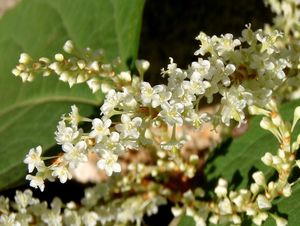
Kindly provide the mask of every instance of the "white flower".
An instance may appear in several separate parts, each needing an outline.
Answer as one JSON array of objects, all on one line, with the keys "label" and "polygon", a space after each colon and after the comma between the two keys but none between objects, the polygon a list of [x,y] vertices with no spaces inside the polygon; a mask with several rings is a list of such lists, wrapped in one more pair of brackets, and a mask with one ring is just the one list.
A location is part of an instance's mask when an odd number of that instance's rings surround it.
[{"label": "white flower", "polygon": [[41,146],[39,146],[35,148],[31,148],[29,152],[26,156],[23,163],[28,164],[28,171],[29,173],[33,172],[34,168],[36,168],[38,169],[44,166],[44,162],[41,160],[41,156],[42,150]]},{"label": "white flower", "polygon": [[227,191],[228,183],[225,179],[221,178],[218,180],[218,184],[214,190],[214,191],[219,198],[225,197],[227,195],[228,189]]},{"label": "white flower", "polygon": [[233,119],[238,122],[239,122],[239,125],[245,122],[245,115],[244,111],[243,111],[246,106],[252,103],[252,94],[249,92],[245,91],[244,87],[240,86],[236,87],[232,86],[229,90],[224,91],[223,96],[221,100],[222,106],[221,112],[221,116],[222,122],[226,125],[230,126],[230,120]]},{"label": "white flower", "polygon": [[140,133],[139,134],[139,129],[142,123],[142,119],[140,117],[136,117],[131,120],[130,116],[127,114],[122,114],[121,119],[121,121],[122,123],[116,125],[116,130],[121,133],[121,137],[124,138],[132,138],[136,139],[139,137]]},{"label": "white flower", "polygon": [[94,212],[87,212],[82,216],[82,220],[85,226],[95,226],[97,224],[97,220],[99,219],[98,215]]},{"label": "white flower", "polygon": [[203,123],[209,122],[211,119],[210,115],[206,113],[199,113],[192,109],[188,112],[188,116],[184,119],[186,119],[186,121],[191,122],[194,128],[199,129]]},{"label": "white flower", "polygon": [[108,151],[112,152],[116,154],[120,154],[123,153],[124,149],[124,146],[121,144],[120,139],[120,134],[117,132],[112,132],[109,137],[105,137],[105,139],[101,142],[95,145],[97,146],[94,147],[94,151],[100,154],[104,153]]},{"label": "white flower", "polygon": [[154,91],[150,84],[147,82],[142,82],[141,85],[141,100],[144,105],[147,105],[151,103],[154,93]]},{"label": "white flower", "polygon": [[252,174],[252,178],[254,179],[255,183],[261,186],[265,186],[266,184],[265,176],[264,175],[261,171],[258,171]]},{"label": "white flower", "polygon": [[164,85],[157,85],[153,87],[154,91],[154,94],[152,100],[152,107],[155,108],[168,101],[169,101],[172,95],[173,94],[169,91],[167,91],[167,87]]},{"label": "white flower", "polygon": [[174,102],[182,104],[186,107],[192,108],[193,107],[193,103],[196,99],[196,96],[192,93],[190,88],[188,84],[188,86],[184,86],[183,84],[188,81],[182,81],[184,82],[180,85],[182,86],[177,86],[176,88],[172,90],[172,97],[173,97],[171,101],[169,102]]},{"label": "white flower", "polygon": [[183,113],[184,108],[183,104],[179,103],[174,104],[172,105],[167,102],[162,105],[162,110],[159,114],[160,117],[167,123],[172,126],[176,124],[181,125],[183,124],[183,120],[181,116],[182,111]]},{"label": "white flower", "polygon": [[104,136],[109,135],[110,133],[109,128],[111,125],[112,121],[109,119],[103,119],[103,122],[101,119],[97,118],[94,118],[92,122],[92,130],[89,135],[90,137],[95,138],[97,143],[101,142]]},{"label": "white flower", "polygon": [[232,208],[230,200],[228,198],[224,198],[223,200],[219,202],[218,206],[220,210],[220,214],[223,215],[232,214]]},{"label": "white flower", "polygon": [[0,219],[0,225],[7,226],[21,226],[20,222],[16,220],[16,218],[17,214],[15,213],[10,213],[9,215],[3,214],[1,214]]},{"label": "white flower", "polygon": [[268,218],[268,214],[264,212],[261,212],[259,213],[255,216],[252,218],[252,221],[257,225],[262,225],[263,222]]},{"label": "white flower", "polygon": [[97,78],[91,78],[91,79],[87,81],[87,83],[89,87],[92,91],[94,93],[96,93],[101,87],[101,83],[99,79]]},{"label": "white flower", "polygon": [[121,108],[125,111],[135,111],[138,104],[137,100],[136,100],[134,95],[131,93],[130,89],[123,87],[123,92],[119,93],[118,92],[119,98],[119,104],[120,108]]},{"label": "white flower", "polygon": [[57,144],[71,143],[72,142],[79,136],[79,132],[76,128],[68,127],[67,128],[63,119],[62,121],[60,121],[57,127],[57,131],[55,133],[55,138],[57,142]]},{"label": "white flower", "polygon": [[257,204],[259,208],[264,210],[269,209],[273,206],[272,205],[270,201],[271,200],[268,200],[265,196],[260,194],[261,195],[258,195],[256,200],[257,202]]},{"label": "white flower", "polygon": [[201,42],[200,49],[195,52],[194,54],[196,55],[200,55],[204,56],[207,52],[211,52],[213,50],[213,46],[214,46],[217,40],[215,39],[218,37],[214,36],[211,38],[204,33],[205,32],[200,32],[200,34],[195,38]]},{"label": "white flower", "polygon": [[115,107],[119,104],[120,100],[120,98],[118,94],[115,90],[110,90],[107,94],[103,104],[100,109],[104,115],[107,115],[111,114]]},{"label": "white flower", "polygon": [[130,71],[122,71],[119,75],[118,73],[118,77],[122,80],[126,82],[130,82],[132,80],[131,76]]},{"label": "white flower", "polygon": [[200,95],[204,94],[206,89],[212,86],[211,85],[208,81],[202,81],[202,77],[200,73],[196,71],[194,71],[191,76],[190,81],[183,81],[183,83],[182,84],[184,89],[187,90],[192,93],[196,95]]},{"label": "white flower", "polygon": [[22,53],[20,54],[19,63],[23,64],[27,64],[30,63],[31,59],[32,60],[30,56],[26,53]]},{"label": "white flower", "polygon": [[29,174],[25,177],[27,178],[25,179],[30,181],[30,185],[31,187],[38,188],[42,191],[44,191],[45,186],[44,183],[44,178],[41,176],[34,176]]},{"label": "white flower", "polygon": [[111,176],[113,172],[117,172],[117,173],[121,172],[121,165],[117,162],[118,158],[118,155],[116,155],[109,151],[105,151],[102,155],[102,159],[101,159],[97,162],[97,166],[101,169],[106,171],[107,176]]},{"label": "white flower", "polygon": [[181,84],[187,76],[187,72],[183,71],[182,69],[176,68],[174,71],[170,72],[168,80],[168,88],[171,90],[179,86],[177,85],[180,84]]},{"label": "white flower", "polygon": [[67,40],[64,45],[63,47],[64,51],[68,53],[72,53],[73,49],[74,49],[74,45],[72,41],[71,40]]},{"label": "white flower", "polygon": [[203,60],[201,57],[200,59],[199,57],[198,62],[192,62],[191,67],[191,68],[193,71],[197,71],[202,77],[209,73],[210,65],[211,67],[210,61],[206,60]]},{"label": "white flower", "polygon": [[63,71],[60,75],[59,73],[60,77],[59,75],[59,80],[60,80],[64,82],[68,82],[69,86],[72,87],[75,83],[76,85],[77,77],[78,76],[76,76],[72,73],[69,71]]},{"label": "white flower", "polygon": [[32,197],[32,191],[28,189],[27,188],[24,192],[18,191],[17,190],[14,198],[16,203],[18,207],[18,210],[22,212],[26,212],[26,207],[29,205],[36,203],[34,199]]},{"label": "white flower", "polygon": [[71,210],[66,208],[64,211],[63,215],[63,219],[64,225],[77,226],[82,226],[82,222],[81,217],[75,210]]},{"label": "white flower", "polygon": [[149,61],[145,60],[136,60],[135,64],[137,69],[140,74],[144,74],[144,72],[145,72],[149,69],[150,65]]},{"label": "white flower", "polygon": [[81,116],[79,114],[78,107],[77,109],[76,105],[72,105],[71,108],[71,113],[69,113],[69,116],[72,127],[76,130],[78,126],[79,121],[80,123]]},{"label": "white flower", "polygon": [[61,183],[65,183],[69,178],[69,181],[72,177],[71,173],[70,172],[66,166],[64,165],[62,165],[56,166],[55,165],[51,167],[51,168],[53,172],[52,171],[52,176],[57,177],[58,177]]},{"label": "white flower", "polygon": [[273,214],[272,213],[272,217],[275,219],[276,223],[276,226],[284,226],[288,225],[288,221],[285,219],[281,217],[277,216]]},{"label": "white flower", "polygon": [[218,50],[218,55],[220,56],[224,55],[224,53],[233,51],[235,47],[241,45],[241,44],[240,40],[236,39],[233,40],[233,35],[228,33],[224,35],[221,35],[221,38],[218,43],[216,47],[217,52]]},{"label": "white flower", "polygon": [[78,163],[86,162],[88,161],[86,153],[87,145],[85,141],[79,141],[74,147],[74,145],[70,143],[66,143],[62,145],[62,148],[65,153],[64,155],[64,159],[69,163],[71,168],[77,168],[75,167],[79,164]]}]

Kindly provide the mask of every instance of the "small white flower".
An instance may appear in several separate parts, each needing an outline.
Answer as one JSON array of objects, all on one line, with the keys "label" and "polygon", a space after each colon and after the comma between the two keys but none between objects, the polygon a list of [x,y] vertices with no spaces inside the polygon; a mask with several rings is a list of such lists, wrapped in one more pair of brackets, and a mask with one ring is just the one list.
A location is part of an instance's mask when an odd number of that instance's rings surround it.
[{"label": "small white flower", "polygon": [[85,226],[95,226],[97,224],[97,220],[99,219],[98,215],[94,212],[87,212],[82,216],[82,220]]},{"label": "small white flower", "polygon": [[139,134],[139,129],[142,123],[142,119],[140,117],[136,117],[132,119],[130,117],[128,114],[123,114],[121,117],[121,121],[122,123],[116,125],[116,130],[121,133],[121,137],[124,138],[132,138],[136,139],[139,137],[140,133]]},{"label": "small white flower", "polygon": [[283,218],[272,214],[271,216],[275,219],[276,225],[277,226],[284,226],[288,225],[288,221],[287,220]]},{"label": "small white flower", "polygon": [[104,136],[109,135],[110,133],[109,128],[111,125],[112,121],[109,119],[103,119],[103,122],[101,119],[97,118],[94,118],[92,122],[92,130],[89,135],[90,137],[95,138],[97,143],[101,142]]},{"label": "small white flower", "polygon": [[70,143],[66,143],[62,145],[62,148],[65,153],[64,155],[64,159],[69,163],[71,168],[76,168],[78,164],[78,163],[87,162],[88,160],[86,153],[87,145],[85,141],[79,141],[74,147],[74,145]]},{"label": "small white flower", "polygon": [[263,210],[270,209],[272,206],[271,202],[263,195],[259,194],[261,195],[258,195],[256,200],[257,202],[258,207]]},{"label": "small white flower", "polygon": [[221,56],[225,54],[226,52],[230,52],[234,50],[235,47],[241,45],[241,44],[240,40],[236,39],[233,39],[233,35],[228,33],[226,34],[221,36],[221,38],[218,43],[216,47],[217,52],[218,50],[218,55]]},{"label": "small white flower", "polygon": [[266,184],[265,176],[264,175],[261,171],[258,171],[252,174],[252,178],[254,179],[255,183],[261,186],[265,186]]},{"label": "small white flower", "polygon": [[78,108],[77,109],[76,105],[72,105],[71,108],[71,113],[69,113],[70,120],[72,127],[76,130],[81,119],[81,117],[79,113]]},{"label": "small white flower", "polygon": [[66,125],[63,119],[62,121],[60,121],[57,127],[57,131],[55,133],[55,138],[57,142],[57,144],[71,143],[72,142],[78,137],[80,133],[76,128],[68,127]]},{"label": "small white flower", "polygon": [[177,103],[172,105],[167,102],[162,105],[162,110],[159,114],[160,117],[167,123],[172,126],[176,124],[181,125],[183,124],[183,120],[181,116],[182,111],[183,113],[184,107],[181,103]]},{"label": "small white flower", "polygon": [[150,65],[149,61],[145,60],[136,60],[135,64],[137,69],[140,74],[144,74],[144,72],[145,72],[149,69]]},{"label": "small white flower", "polygon": [[232,214],[232,208],[230,200],[228,198],[224,198],[223,200],[219,202],[218,206],[220,210],[220,214],[223,215]]},{"label": "small white flower", "polygon": [[26,53],[22,53],[20,54],[19,63],[22,64],[27,64],[32,60],[30,56]]},{"label": "small white flower", "polygon": [[56,53],[54,57],[56,61],[61,62],[64,60],[64,56],[62,54],[58,53],[57,55]]},{"label": "small white flower", "polygon": [[70,172],[66,166],[64,165],[61,165],[57,166],[52,166],[51,169],[53,172],[52,171],[52,176],[55,177],[59,178],[59,179],[61,183],[65,183],[66,181],[71,179],[72,177],[72,176]]},{"label": "small white flower", "polygon": [[34,168],[36,168],[38,169],[44,166],[44,162],[41,160],[41,156],[42,150],[41,146],[39,146],[35,148],[31,148],[29,152],[26,156],[23,163],[28,164],[28,171],[29,173],[33,172]]},{"label": "small white flower", "polygon": [[130,71],[122,71],[119,75],[118,73],[118,77],[122,80],[126,82],[130,82],[132,80],[131,76]]},{"label": "small white flower", "polygon": [[141,99],[143,104],[146,105],[150,104],[152,100],[154,94],[154,90],[148,82],[142,82],[141,85]]},{"label": "small white flower", "polygon": [[44,191],[45,186],[44,183],[44,178],[41,176],[34,176],[29,174],[25,177],[27,178],[25,179],[30,181],[30,185],[31,187],[38,188],[42,191]]},{"label": "small white flower", "polygon": [[99,79],[97,78],[91,78],[91,79],[87,81],[87,83],[89,87],[92,91],[94,93],[96,93],[101,87],[101,83]]},{"label": "small white flower", "polygon": [[1,214],[0,219],[0,225],[7,226],[21,226],[21,223],[18,221],[16,219],[17,214],[15,213],[10,213],[9,215],[3,214]]},{"label": "small white flower", "polygon": [[115,107],[119,104],[120,100],[120,98],[118,94],[115,90],[110,90],[107,94],[103,104],[100,109],[104,115],[107,115],[111,114]]},{"label": "small white flower", "polygon": [[117,162],[118,158],[118,155],[116,155],[109,151],[105,151],[102,155],[102,159],[101,159],[97,162],[97,166],[101,169],[106,171],[107,176],[111,176],[113,172],[117,172],[117,173],[121,172],[121,165]]},{"label": "small white flower", "polygon": [[159,106],[164,103],[165,103],[171,99],[172,93],[169,91],[168,91],[166,86],[164,85],[157,85],[153,87],[154,91],[154,94],[152,100],[152,107],[155,108]]},{"label": "small white flower", "polygon": [[73,49],[74,49],[74,45],[72,41],[71,40],[67,40],[69,41],[66,41],[63,47],[64,51],[68,53],[72,53]]},{"label": "small white flower", "polygon": [[268,214],[264,212],[261,212],[259,213],[255,216],[252,218],[252,221],[257,225],[262,225],[263,222],[268,218]]}]

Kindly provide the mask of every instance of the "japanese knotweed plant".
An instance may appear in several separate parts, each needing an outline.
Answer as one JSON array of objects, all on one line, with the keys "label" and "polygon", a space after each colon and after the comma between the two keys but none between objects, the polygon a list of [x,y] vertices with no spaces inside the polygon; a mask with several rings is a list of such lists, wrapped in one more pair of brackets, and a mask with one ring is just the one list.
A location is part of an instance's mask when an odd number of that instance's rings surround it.
[{"label": "japanese knotweed plant", "polygon": [[[144,75],[150,65],[148,61],[142,60],[136,61],[137,75],[129,71],[118,71],[118,60],[113,64],[104,63],[103,51],[94,51],[88,48],[81,52],[70,40],[63,46],[64,54],[58,52],[53,59],[42,57],[36,60],[26,53],[20,54],[19,63],[12,71],[14,75],[22,78],[23,82],[33,81],[37,75],[50,76],[57,75],[61,81],[69,83],[70,87],[79,83],[87,83],[93,93],[101,91],[106,95],[97,117],[91,118],[81,115],[78,108],[73,104],[70,113],[63,115],[58,123],[55,135],[56,142],[61,148],[55,156],[42,156],[42,146],[30,149],[24,161],[28,166],[29,173],[26,177],[32,187],[39,188],[42,192],[45,187],[44,181],[58,179],[62,184],[72,178],[72,171],[80,164],[88,161],[88,153],[94,153],[98,156],[97,167],[106,173],[107,179],[93,187],[86,189],[85,195],[80,204],[73,202],[63,204],[58,198],[54,199],[50,206],[32,197],[32,191],[17,192],[13,202],[4,197],[0,198],[0,225],[118,225],[143,224],[143,216],[157,213],[158,206],[172,202],[172,212],[175,217],[186,215],[193,217],[196,225],[221,224],[240,225],[250,218],[255,225],[262,225],[268,217],[272,217],[278,226],[288,225],[288,220],[271,211],[275,199],[292,196],[292,186],[298,182],[290,179],[293,169],[300,166],[300,161],[295,158],[300,145],[300,135],[293,141],[292,136],[300,116],[300,106],[295,109],[292,123],[283,120],[277,108],[284,100],[296,98],[299,91],[300,46],[299,19],[299,1],[283,1],[269,0],[267,2],[277,15],[274,27],[268,26],[254,32],[248,24],[239,38],[234,38],[232,34],[211,37],[202,32],[196,38],[200,43],[200,48],[194,53],[199,58],[190,64],[187,69],[180,69],[171,57],[170,62],[161,73],[167,80],[167,84],[152,85],[144,80]],[[178,133],[179,128],[201,129],[203,123],[212,123],[215,128],[238,127],[246,123],[249,115],[263,115],[260,126],[274,135],[278,142],[278,150],[274,155],[266,151],[260,160],[278,173],[271,178],[261,171],[257,171],[252,174],[252,183],[247,187],[239,189],[230,189],[227,181],[221,177],[212,192],[190,183],[199,173],[199,162],[206,161],[207,155],[202,160],[197,154],[183,155],[181,149],[190,137]],[[122,164],[120,163],[125,154],[145,151],[152,160]],[[212,103],[215,97],[220,98],[216,112],[212,113],[199,111],[200,102]]]}]

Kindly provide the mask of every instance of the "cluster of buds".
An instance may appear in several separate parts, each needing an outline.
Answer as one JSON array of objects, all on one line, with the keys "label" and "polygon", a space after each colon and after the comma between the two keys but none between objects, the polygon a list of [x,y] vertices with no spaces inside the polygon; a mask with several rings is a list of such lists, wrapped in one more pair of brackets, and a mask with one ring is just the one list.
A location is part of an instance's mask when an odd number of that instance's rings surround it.
[{"label": "cluster of buds", "polygon": [[115,80],[119,81],[122,80],[126,82],[130,81],[130,75],[128,75],[124,72],[116,77],[115,69],[120,63],[119,58],[112,64],[104,63],[104,54],[103,50],[98,50],[94,51],[88,48],[81,52],[75,46],[72,41],[68,40],[63,47],[65,54],[59,53],[55,54],[54,59],[52,60],[43,56],[36,61],[34,61],[31,56],[26,53],[20,54],[19,63],[11,72],[16,76],[20,76],[23,82],[29,81],[31,83],[38,74],[42,74],[44,76],[49,76],[55,74],[59,76],[60,81],[67,82],[71,88],[74,84],[87,83],[89,87],[94,93],[101,89],[103,91],[107,90],[109,86],[114,86]]}]

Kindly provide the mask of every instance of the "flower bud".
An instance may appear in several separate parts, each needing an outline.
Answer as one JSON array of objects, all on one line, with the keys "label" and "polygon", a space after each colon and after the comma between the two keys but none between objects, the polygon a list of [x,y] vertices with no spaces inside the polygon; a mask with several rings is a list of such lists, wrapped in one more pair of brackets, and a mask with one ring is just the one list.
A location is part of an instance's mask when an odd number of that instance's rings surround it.
[{"label": "flower bud", "polygon": [[122,72],[117,76],[122,80],[128,82],[132,81],[131,80],[131,77],[130,72]]},{"label": "flower bud", "polygon": [[64,56],[62,54],[58,53],[57,55],[56,53],[54,57],[56,61],[61,62],[64,60]]},{"label": "flower bud", "polygon": [[265,165],[270,166],[271,166],[273,161],[272,158],[273,157],[271,153],[268,152],[266,153],[265,154],[261,159],[261,160]]},{"label": "flower bud", "polygon": [[140,74],[144,74],[144,72],[145,72],[149,69],[150,65],[149,61],[145,60],[136,60],[135,64],[137,69]]},{"label": "flower bud", "polygon": [[292,191],[291,186],[288,182],[284,187],[282,191],[282,193],[284,197],[290,197],[292,193]]},{"label": "flower bud", "polygon": [[26,53],[22,53],[20,54],[19,63],[23,64],[27,64],[32,60],[30,56]]},{"label": "flower bud", "polygon": [[258,194],[257,200],[257,204],[260,209],[266,210],[271,208],[272,207],[271,203],[265,196],[260,194],[259,196]]},{"label": "flower bud", "polygon": [[72,41],[71,40],[67,40],[69,41],[66,41],[63,47],[64,51],[68,53],[72,53],[73,49],[74,49],[74,45]]},{"label": "flower bud", "polygon": [[275,215],[272,215],[272,216],[274,219],[276,223],[276,226],[284,226],[288,225],[288,221],[286,219],[279,217]]},{"label": "flower bud", "polygon": [[94,61],[89,65],[91,69],[95,71],[99,71],[99,65],[97,61]]},{"label": "flower bud", "polygon": [[260,171],[258,171],[252,174],[252,178],[254,179],[255,183],[259,185],[260,186],[265,186],[266,184],[265,178],[264,174]]},{"label": "flower bud", "polygon": [[258,184],[254,183],[253,182],[250,186],[250,190],[252,193],[253,194],[257,194],[259,192],[259,188],[260,189]]}]

